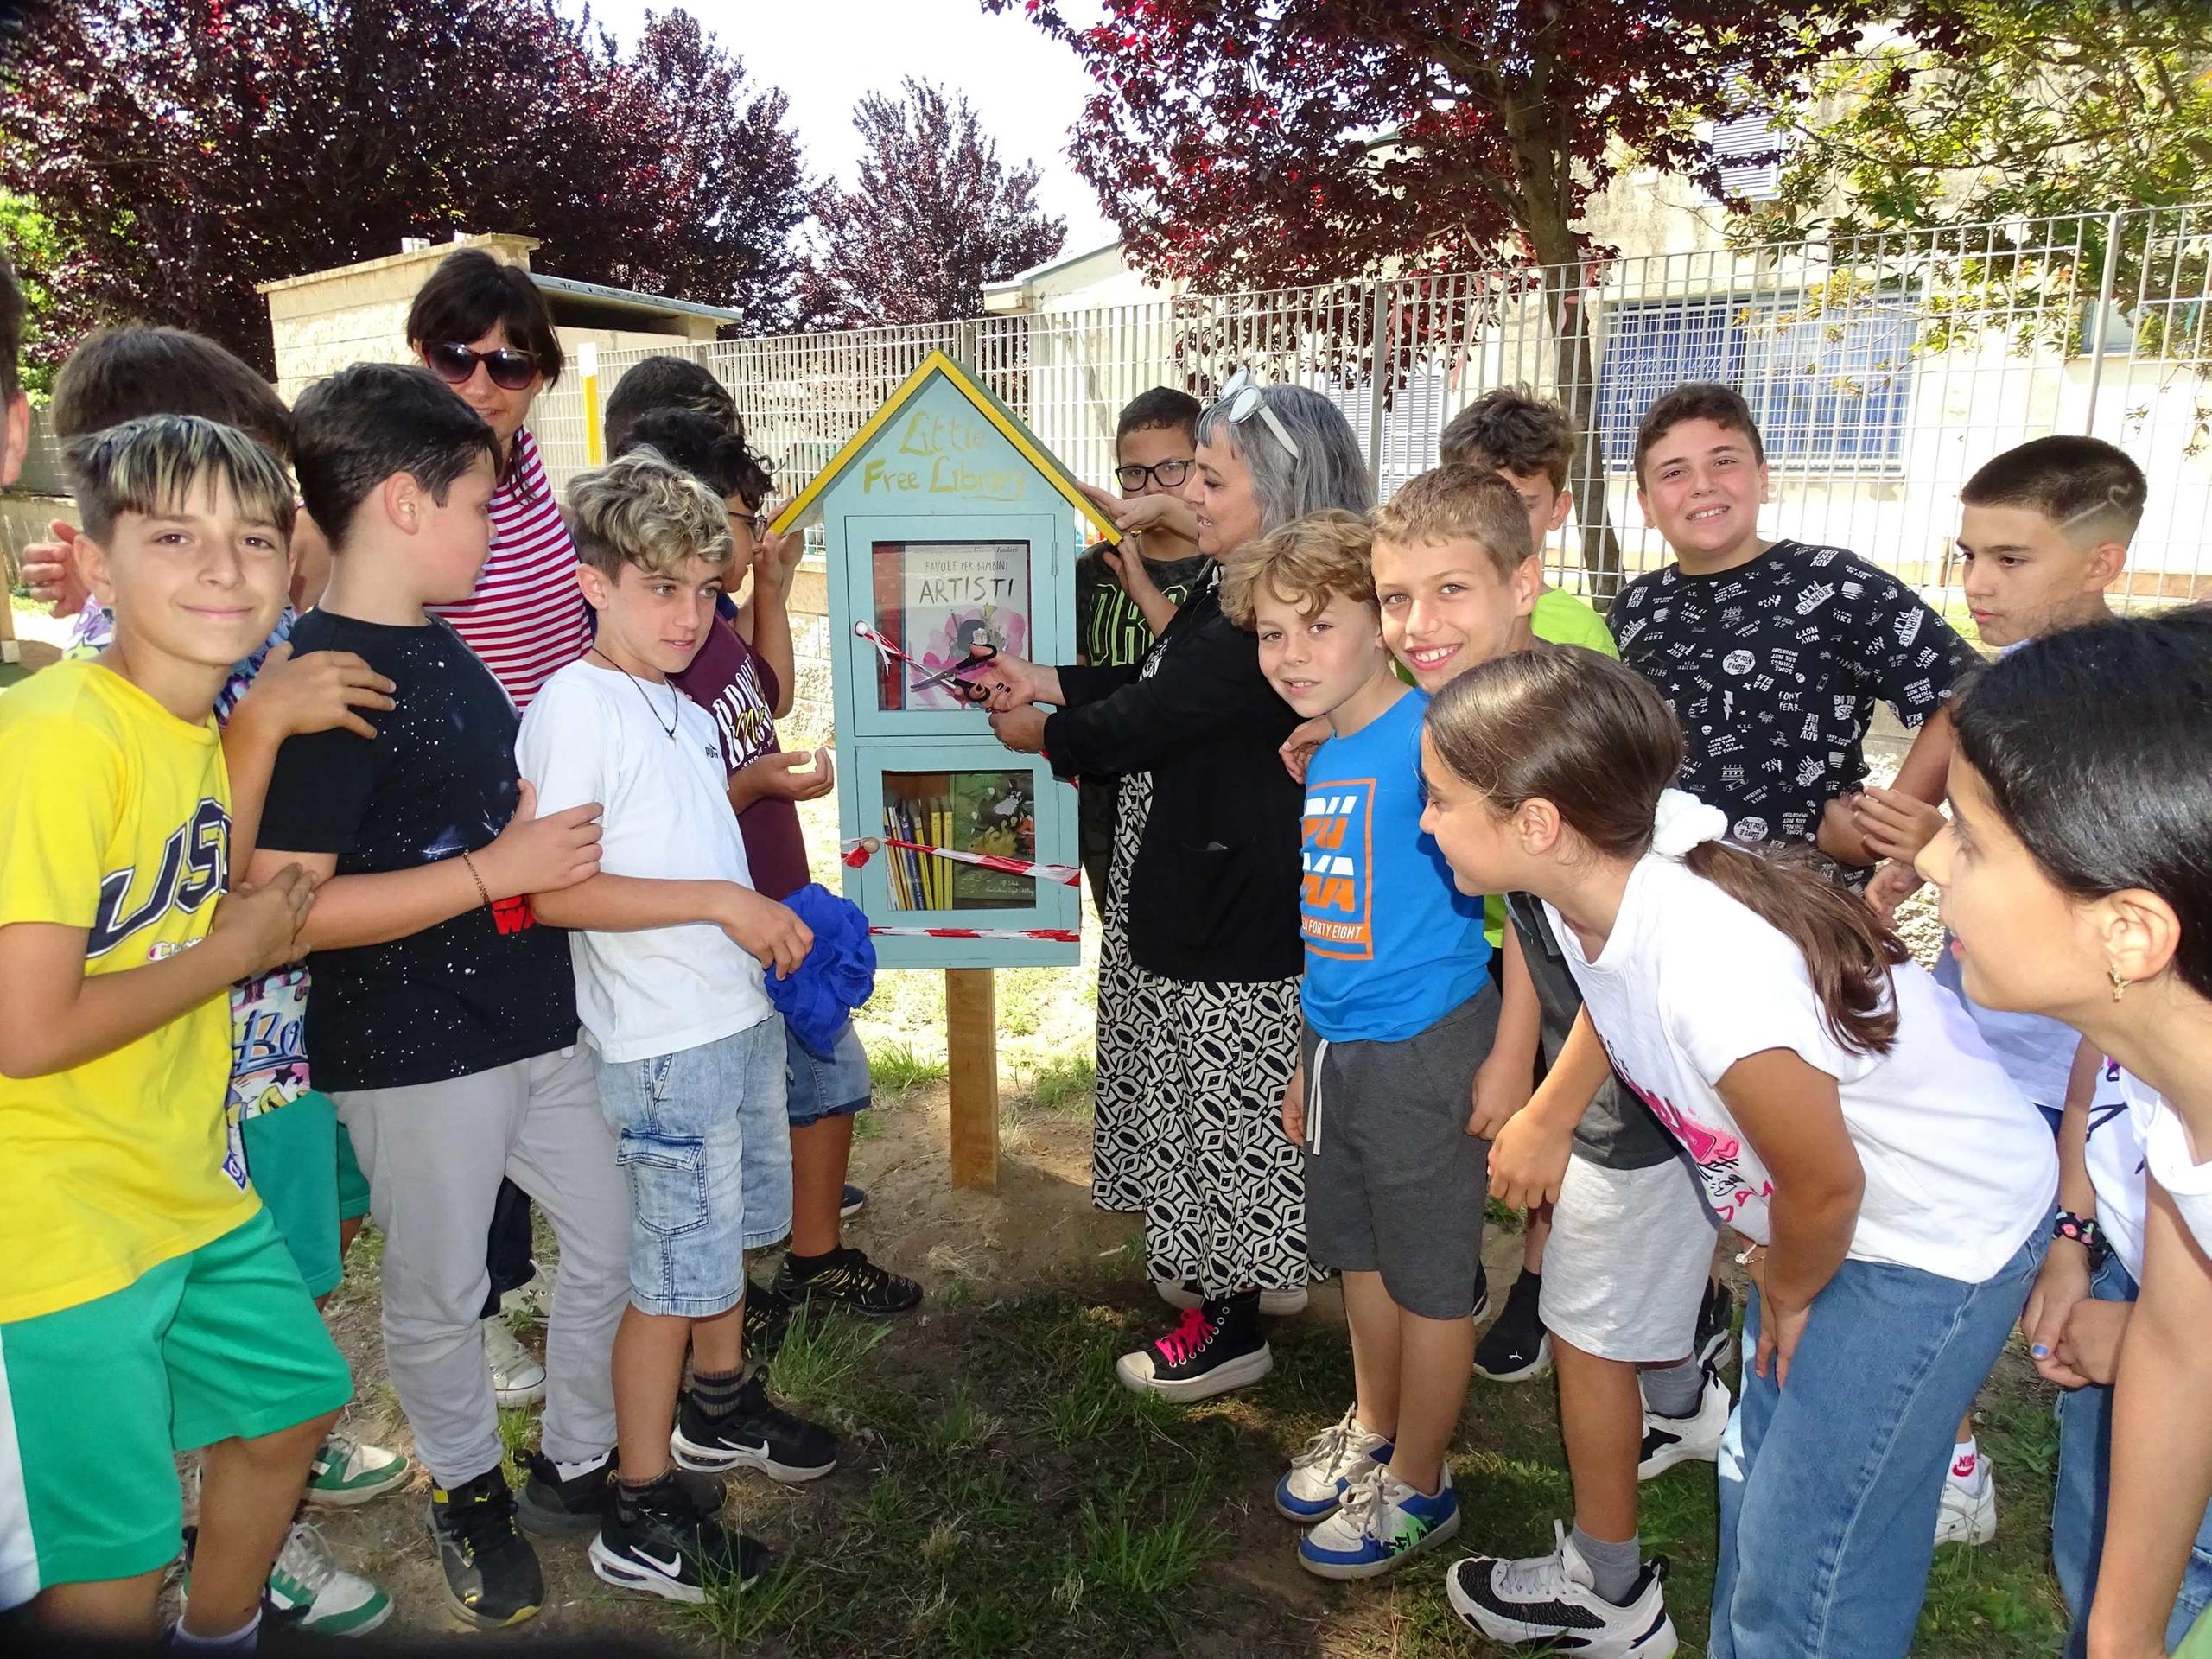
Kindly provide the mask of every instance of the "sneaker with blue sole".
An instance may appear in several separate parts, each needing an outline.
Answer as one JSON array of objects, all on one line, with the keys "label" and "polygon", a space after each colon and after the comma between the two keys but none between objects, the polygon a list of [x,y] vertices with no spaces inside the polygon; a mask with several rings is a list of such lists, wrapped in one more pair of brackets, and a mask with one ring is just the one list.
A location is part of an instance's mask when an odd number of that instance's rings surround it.
[{"label": "sneaker with blue sole", "polygon": [[1378,1465],[1351,1484],[1337,1512],[1310,1530],[1299,1542],[1299,1564],[1316,1576],[1333,1580],[1361,1580],[1389,1572],[1455,1536],[1461,1515],[1446,1469],[1435,1496],[1421,1495],[1397,1478],[1388,1465]]},{"label": "sneaker with blue sole", "polygon": [[1313,1437],[1292,1459],[1288,1471],[1279,1479],[1275,1490],[1275,1508],[1286,1519],[1310,1527],[1336,1513],[1352,1483],[1376,1465],[1388,1463],[1393,1447],[1389,1440],[1368,1430],[1357,1421],[1356,1403],[1338,1422]]}]

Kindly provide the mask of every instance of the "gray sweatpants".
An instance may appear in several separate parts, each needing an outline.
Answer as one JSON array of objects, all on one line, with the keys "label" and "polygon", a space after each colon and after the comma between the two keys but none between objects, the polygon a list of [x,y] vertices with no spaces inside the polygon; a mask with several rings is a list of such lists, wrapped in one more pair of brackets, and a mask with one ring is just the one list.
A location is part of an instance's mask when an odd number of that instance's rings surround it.
[{"label": "gray sweatpants", "polygon": [[560,1247],[547,1338],[543,1452],[555,1460],[582,1460],[608,1452],[616,1440],[610,1352],[628,1291],[629,1200],[586,1052],[570,1048],[442,1083],[334,1095],[370,1189],[372,1217],[383,1233],[382,1325],[390,1377],[415,1435],[417,1456],[440,1486],[457,1485],[499,1465],[503,1451],[479,1320],[488,1291],[485,1243],[502,1177],[510,1177],[535,1199],[551,1224]]}]

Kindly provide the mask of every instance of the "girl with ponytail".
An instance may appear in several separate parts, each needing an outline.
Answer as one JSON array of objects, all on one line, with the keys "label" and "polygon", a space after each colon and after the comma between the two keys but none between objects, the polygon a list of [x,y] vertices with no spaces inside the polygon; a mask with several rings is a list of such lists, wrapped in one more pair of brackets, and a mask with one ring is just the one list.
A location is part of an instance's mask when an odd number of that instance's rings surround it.
[{"label": "girl with ponytail", "polygon": [[1936,987],[1864,904],[1812,873],[1726,843],[1725,815],[1672,788],[1684,754],[1678,724],[1643,676],[1588,652],[1541,647],[1473,668],[1439,694],[1427,714],[1422,758],[1430,804],[1424,819],[1465,892],[1528,892],[1543,902],[1598,1034],[1620,1075],[1682,1144],[1716,1219],[1741,1236],[1754,1289],[1744,1330],[1752,1356],[1720,1453],[1721,1533],[1709,1650],[1718,1659],[1817,1654],[1877,1659],[1909,1651],[1925,1585],[1939,1498],[1955,1428],[2018,1315],[2044,1249],[2057,1165],[2047,1127],[2012,1087],[1955,1001]]}]

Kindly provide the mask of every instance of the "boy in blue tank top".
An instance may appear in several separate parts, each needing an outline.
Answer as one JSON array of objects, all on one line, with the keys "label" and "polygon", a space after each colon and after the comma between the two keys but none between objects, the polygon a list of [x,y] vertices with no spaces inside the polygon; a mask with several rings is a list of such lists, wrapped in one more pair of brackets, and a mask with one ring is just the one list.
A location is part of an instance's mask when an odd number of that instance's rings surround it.
[{"label": "boy in blue tank top", "polygon": [[1435,844],[1421,831],[1420,738],[1427,695],[1397,678],[1383,641],[1363,518],[1331,511],[1305,518],[1255,543],[1230,563],[1221,587],[1224,613],[1257,632],[1262,668],[1300,715],[1326,718],[1332,731],[1306,767],[1300,911],[1306,951],[1300,1066],[1285,1093],[1285,1130],[1303,1147],[1312,1255],[1341,1268],[1357,1381],[1356,1404],[1296,1459],[1276,1489],[1277,1510],[1310,1529],[1299,1545],[1300,1564],[1320,1577],[1351,1580],[1383,1573],[1454,1535],[1460,1522],[1445,1453],[1470,1381],[1488,1144],[1471,1131],[1474,1077],[1496,1038],[1500,1000],[1489,978],[1481,900],[1458,893]]}]

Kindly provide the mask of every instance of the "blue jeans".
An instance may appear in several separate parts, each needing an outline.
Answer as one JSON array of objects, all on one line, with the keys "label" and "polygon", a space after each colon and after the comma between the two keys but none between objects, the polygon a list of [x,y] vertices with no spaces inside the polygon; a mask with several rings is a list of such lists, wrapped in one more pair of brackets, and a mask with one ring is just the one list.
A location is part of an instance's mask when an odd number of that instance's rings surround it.
[{"label": "blue jeans", "polygon": [[[2055,1573],[2074,1618],[2065,1651],[2070,1659],[2085,1655],[2088,1611],[2094,1591],[2108,1501],[2112,1388],[2094,1384],[2060,1393],[2055,1408],[2061,1435],[2052,1517],[2052,1551]],[[2165,1631],[2167,1650],[2177,1647],[2192,1623],[2212,1602],[2212,1510],[2208,1510],[2199,1529],[2177,1600]],[[2108,1256],[2092,1278],[2092,1294],[2102,1300],[2134,1301],[2138,1286],[2117,1257]]]},{"label": "blue jeans", "polygon": [[[2041,1228],[1993,1277],[1975,1285],[1907,1268],[1846,1261],[1815,1299],[1783,1389],[1745,1365],[1741,1395],[1719,1454],[1720,1531],[1708,1651],[1713,1659],[1894,1659],[1909,1652],[1925,1589],[1939,1501],[1957,1423],[1991,1370],[2023,1307],[2049,1241]],[[1743,1327],[1745,1355],[1755,1352],[1762,1306],[1755,1291]]]},{"label": "blue jeans", "polygon": [[697,1319],[715,1317],[735,1306],[746,1293],[742,1251],[773,1243],[789,1230],[791,1203],[789,1128],[785,1109],[785,1039],[782,1017],[772,1013],[753,1027],[709,1043],[644,1060],[611,1063],[594,1053],[599,1095],[607,1123],[617,1134],[617,1161],[627,1182],[631,1199],[630,1300],[643,1313]]}]

